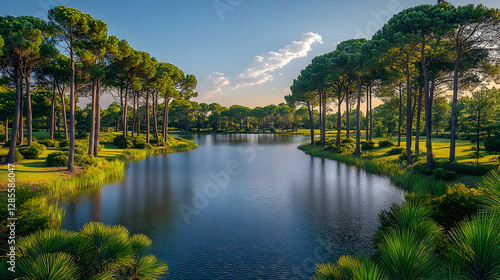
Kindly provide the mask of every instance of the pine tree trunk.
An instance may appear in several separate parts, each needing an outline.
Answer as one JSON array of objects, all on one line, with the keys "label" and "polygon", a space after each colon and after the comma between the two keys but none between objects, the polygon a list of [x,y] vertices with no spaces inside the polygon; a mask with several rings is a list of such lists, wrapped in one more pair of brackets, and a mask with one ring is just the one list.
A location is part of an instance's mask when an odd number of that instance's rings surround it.
[{"label": "pine tree trunk", "polygon": [[123,114],[122,117],[123,135],[124,139],[128,138],[127,137],[127,129],[128,131],[127,122],[128,108],[129,82],[127,82],[125,92],[125,101],[123,105],[123,111],[122,109]]},{"label": "pine tree trunk", "polygon": [[314,145],[314,113],[312,108],[311,110],[311,105],[309,101],[306,101],[309,115],[310,127],[311,145]]},{"label": "pine tree trunk", "polygon": [[19,146],[22,146],[24,143],[24,103],[23,92],[24,94],[23,80],[21,76],[21,82],[20,86],[21,94],[20,108],[19,127],[18,132]]},{"label": "pine tree trunk", "polygon": [[133,139],[136,129],[136,95],[137,94],[133,93],[133,114],[132,131],[132,137]]},{"label": "pine tree trunk", "polygon": [[51,115],[51,120],[50,135],[50,139],[52,140],[54,139],[55,121],[55,107],[56,99],[55,86],[54,89],[52,97]]},{"label": "pine tree trunk", "polygon": [[15,163],[15,153],[17,141],[16,137],[18,134],[20,118],[22,93],[21,80],[21,76],[20,69],[18,65],[16,65],[14,70],[15,72],[14,77],[16,89],[16,97],[14,115],[11,138],[10,142],[9,151],[7,155],[5,163]]},{"label": "pine tree trunk", "polygon": [[164,107],[163,125],[163,137],[166,142],[168,135],[168,118],[169,118],[168,114],[169,110],[169,106],[170,98],[166,97],[164,102],[165,108]]},{"label": "pine tree trunk", "polygon": [[94,147],[94,135],[95,129],[96,109],[96,79],[92,79],[92,84],[91,95],[92,93],[91,102],[91,115],[90,113],[91,118],[90,123],[89,140],[88,155],[93,155]]},{"label": "pine tree trunk", "polygon": [[423,89],[422,84],[419,88],[419,93],[417,109],[416,129],[415,151],[415,154],[418,155],[420,154],[419,150],[420,132],[420,126],[421,114],[422,104]]},{"label": "pine tree trunk", "polygon": [[362,76],[358,75],[358,86],[356,114],[356,147],[353,156],[356,157],[360,157],[361,155],[361,145],[360,147],[361,130],[360,123],[361,125],[360,118],[361,102],[362,86],[362,82],[361,77]]},{"label": "pine tree trunk", "polygon": [[366,124],[365,130],[366,135],[365,137],[366,141],[370,140],[369,137],[369,91],[370,85],[367,85],[366,90],[366,115],[365,126]]},{"label": "pine tree trunk", "polygon": [[146,94],[146,142],[149,143],[149,139],[150,125],[150,115],[149,100],[150,92],[148,87]]},{"label": "pine tree trunk", "polygon": [[346,138],[350,138],[350,121],[349,102],[350,88],[350,84],[348,84],[346,95],[346,113],[345,111],[346,117]]},{"label": "pine tree trunk", "polygon": [[461,57],[461,49],[460,46],[457,50],[456,60],[455,62],[453,91],[452,106],[451,126],[450,137],[450,147],[449,162],[451,163],[455,161],[456,143],[455,137],[457,125],[458,115],[458,110],[457,106],[458,102],[458,85],[459,65]]},{"label": "pine tree trunk", "polygon": [[342,87],[337,88],[338,103],[337,110],[338,108],[337,117],[337,129],[336,144],[338,147],[341,143],[341,136],[342,122],[341,117],[342,117],[341,113],[342,97],[341,98]]},{"label": "pine tree trunk", "polygon": [[373,140],[373,116],[372,99],[372,88],[370,85],[370,99],[369,97],[370,103],[370,140]]},{"label": "pine tree trunk", "polygon": [[32,135],[33,131],[32,124],[32,110],[30,90],[30,79],[28,74],[25,79],[26,84],[26,88],[27,112],[27,136],[28,146],[32,146]]},{"label": "pine tree trunk", "polygon": [[398,147],[401,146],[401,135],[402,117],[402,93],[401,82],[398,87],[399,96],[398,103],[398,145],[397,145]]},{"label": "pine tree trunk", "polygon": [[94,138],[94,152],[93,154],[96,158],[98,155],[99,142],[100,128],[100,117],[101,119],[100,110],[100,106],[101,90],[100,83],[101,85],[101,80],[99,77],[96,81],[96,104],[95,108],[96,112],[96,120]]},{"label": "pine tree trunk", "polygon": [[8,133],[9,122],[9,118],[7,115],[5,123],[5,143],[8,143],[8,138],[9,134]]},{"label": "pine tree trunk", "polygon": [[60,88],[59,89],[62,106],[63,122],[63,123],[65,138],[66,139],[70,138],[69,137],[68,133],[67,116],[66,108],[65,103],[64,92],[65,91]]},{"label": "pine tree trunk", "polygon": [[[73,46],[71,44],[70,49],[71,72],[70,75],[70,114],[69,137],[70,141],[69,146],[68,172],[74,172],[74,166],[75,162],[74,158],[75,152],[75,107],[76,103],[75,80],[75,66]],[[72,43],[72,38],[71,41]]]},{"label": "pine tree trunk", "polygon": [[412,111],[411,86],[409,64],[409,55],[407,55],[406,71],[407,81],[407,93],[406,91],[407,96],[406,103],[407,101],[406,123],[406,146],[407,160],[407,164],[409,165],[413,163],[411,151],[412,140],[412,136],[413,118]]}]

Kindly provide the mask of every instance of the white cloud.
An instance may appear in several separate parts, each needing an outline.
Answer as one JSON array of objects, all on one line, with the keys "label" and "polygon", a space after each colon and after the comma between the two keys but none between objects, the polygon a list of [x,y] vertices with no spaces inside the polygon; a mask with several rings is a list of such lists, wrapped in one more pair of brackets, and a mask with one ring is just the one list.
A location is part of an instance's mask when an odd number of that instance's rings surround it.
[{"label": "white cloud", "polygon": [[204,79],[200,85],[199,84],[198,90],[202,95],[203,93],[203,99],[209,98],[215,95],[219,95],[223,94],[223,89],[221,89],[225,86],[227,86],[230,84],[230,80],[223,74],[218,72],[214,72],[205,77]]},{"label": "white cloud", "polygon": [[232,89],[236,89],[244,87],[256,85],[261,84],[267,81],[272,80],[273,80],[273,76],[269,74],[265,73],[260,76],[251,78],[243,79],[237,79],[240,81],[234,86],[230,88]]},{"label": "white cloud", "polygon": [[322,38],[318,33],[309,32],[302,34],[301,41],[293,41],[276,52],[272,51],[268,52],[263,55],[259,55],[254,58],[249,68],[248,68],[238,76],[239,81],[234,88],[236,88],[258,84],[259,84],[272,79],[272,75],[268,73],[283,67],[295,59],[305,57],[311,50],[314,43],[323,44]]}]

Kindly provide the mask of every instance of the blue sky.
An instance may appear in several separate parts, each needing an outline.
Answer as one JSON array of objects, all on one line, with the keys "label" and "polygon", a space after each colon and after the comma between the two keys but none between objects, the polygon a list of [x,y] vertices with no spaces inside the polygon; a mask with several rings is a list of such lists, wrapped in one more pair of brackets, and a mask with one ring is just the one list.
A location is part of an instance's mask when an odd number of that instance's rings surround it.
[{"label": "blue sky", "polygon": [[[210,103],[216,102],[226,106],[237,104],[253,107],[284,102],[283,96],[289,93],[289,87],[300,72],[315,56],[335,50],[335,44],[347,39],[365,37],[369,38],[395,13],[412,6],[437,1],[386,0],[379,1],[369,0],[336,1],[318,0],[162,0],[123,1],[95,0],[23,0],[9,1],[3,0],[1,15],[34,15],[44,18],[47,10],[59,4],[76,8],[106,22],[108,26],[108,34],[127,40],[134,49],[148,52],[158,60],[175,64],[187,74],[193,74],[197,77],[199,97],[193,100]],[[471,3],[500,8],[500,0],[484,0]],[[464,5],[472,1],[449,1],[456,5]]]}]

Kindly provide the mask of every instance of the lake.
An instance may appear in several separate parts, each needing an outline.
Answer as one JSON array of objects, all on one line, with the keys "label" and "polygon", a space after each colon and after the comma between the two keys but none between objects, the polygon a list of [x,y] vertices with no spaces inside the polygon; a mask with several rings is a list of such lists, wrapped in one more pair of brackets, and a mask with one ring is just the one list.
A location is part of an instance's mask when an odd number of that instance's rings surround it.
[{"label": "lake", "polygon": [[124,181],[105,184],[101,189],[76,196],[60,204],[65,210],[64,229],[78,230],[89,221],[100,221],[107,224],[122,224],[133,234],[142,233],[153,239],[152,254],[167,262],[169,269],[168,279],[310,279],[318,262],[334,262],[343,254],[373,253],[372,237],[379,224],[378,213],[396,203],[403,203],[405,193],[393,185],[387,177],[373,175],[341,163],[312,157],[297,149],[297,145],[309,141],[303,136],[285,136],[266,134],[233,134],[229,135],[197,135],[187,136],[198,144],[199,148],[186,152],[154,156],[129,163]]}]

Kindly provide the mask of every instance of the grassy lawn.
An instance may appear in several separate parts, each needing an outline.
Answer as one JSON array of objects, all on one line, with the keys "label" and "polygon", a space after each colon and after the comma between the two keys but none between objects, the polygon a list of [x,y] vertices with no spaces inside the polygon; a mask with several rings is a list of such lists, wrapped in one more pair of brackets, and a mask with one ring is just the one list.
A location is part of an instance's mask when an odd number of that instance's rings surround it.
[{"label": "grassy lawn", "polygon": [[[476,164],[476,159],[468,156],[473,152],[471,149],[477,146],[475,143],[471,143],[467,140],[456,140],[456,161],[462,163]],[[432,138],[433,148],[433,152],[436,160],[447,160],[449,157],[449,139],[441,138]],[[366,152],[370,154],[376,158],[385,161],[394,161],[398,159],[399,155],[387,155],[386,153],[394,147],[386,147],[382,148],[375,148]],[[479,164],[493,164],[492,160],[496,155],[487,155],[479,159]],[[425,136],[420,136],[419,148],[420,152],[426,152],[426,140]],[[336,135],[336,130],[326,131],[326,134],[327,139],[335,139]],[[310,129],[297,129],[299,130],[293,134],[304,135],[310,135]],[[376,142],[390,139],[386,137],[374,137],[372,140]],[[401,137],[401,147],[406,148],[406,137]],[[361,141],[366,140],[366,135],[363,130],[361,133]],[[390,140],[397,145],[397,137],[392,137]],[[315,136],[319,137],[320,129],[315,129]],[[412,138],[412,149],[414,149],[415,141],[415,137]],[[355,131],[351,131],[351,138],[355,139]],[[345,136],[346,131],[342,130],[340,135]],[[481,147],[483,147],[484,142],[480,142]]]},{"label": "grassy lawn", "polygon": [[[30,185],[43,183],[55,178],[60,178],[62,179],[72,177],[66,171],[67,167],[55,167],[47,166],[46,161],[47,157],[51,152],[65,150],[58,148],[47,148],[40,156],[38,159],[23,160],[15,163],[15,168],[16,182],[19,184],[28,184]],[[104,148],[99,151],[99,156],[109,160],[119,155],[123,155],[125,149],[122,149],[112,144],[108,143],[104,144]],[[0,185],[5,187],[8,180],[8,166],[2,164],[0,167]],[[49,138],[49,133],[45,132],[34,132],[34,137],[39,139],[44,137]],[[0,148],[0,154],[8,154],[8,147],[4,147]],[[102,133],[103,137],[112,135],[109,133]],[[119,135],[119,133],[113,133],[113,135]]]}]

